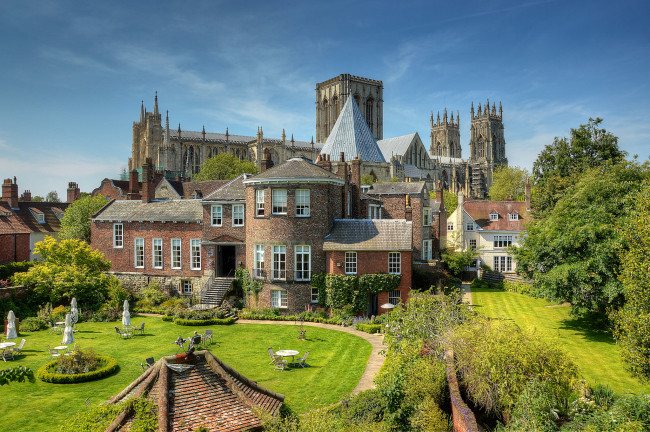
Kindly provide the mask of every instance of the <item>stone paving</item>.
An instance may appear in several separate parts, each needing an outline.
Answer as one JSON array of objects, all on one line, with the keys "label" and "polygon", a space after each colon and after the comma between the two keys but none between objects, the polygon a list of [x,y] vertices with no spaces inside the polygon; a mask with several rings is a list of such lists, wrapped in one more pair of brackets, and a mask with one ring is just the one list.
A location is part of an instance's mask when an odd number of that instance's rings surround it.
[{"label": "stone paving", "polygon": [[[344,327],[336,325],[308,322],[304,322],[305,326],[317,327],[349,333],[361,337],[371,343],[372,347],[372,351],[363,374],[354,390],[353,389],[352,394],[356,394],[362,391],[375,388],[373,380],[378,373],[385,360],[385,356],[380,354],[380,351],[385,348],[383,341],[383,334],[371,334],[357,330],[352,327]],[[252,320],[239,319],[236,324],[254,324],[287,325],[294,325],[293,321]]]}]

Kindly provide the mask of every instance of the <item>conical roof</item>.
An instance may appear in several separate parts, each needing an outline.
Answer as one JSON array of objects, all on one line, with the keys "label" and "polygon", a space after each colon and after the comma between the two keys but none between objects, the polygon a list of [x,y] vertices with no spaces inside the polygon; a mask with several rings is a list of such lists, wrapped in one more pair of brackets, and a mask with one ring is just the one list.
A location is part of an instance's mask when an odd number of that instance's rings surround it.
[{"label": "conical roof", "polygon": [[345,160],[352,160],[359,155],[361,155],[361,159],[367,161],[386,162],[384,157],[354,98],[349,96],[338,118],[321,151],[321,154],[330,155],[331,160],[339,160],[340,153],[344,152]]}]

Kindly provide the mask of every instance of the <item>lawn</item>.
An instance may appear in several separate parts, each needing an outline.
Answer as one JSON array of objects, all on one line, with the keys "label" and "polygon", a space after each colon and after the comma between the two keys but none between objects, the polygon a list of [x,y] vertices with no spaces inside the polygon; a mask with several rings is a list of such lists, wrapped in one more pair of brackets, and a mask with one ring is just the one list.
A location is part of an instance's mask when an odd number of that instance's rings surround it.
[{"label": "lawn", "polygon": [[[286,395],[285,404],[298,413],[336,402],[344,395],[352,391],[360,379],[372,349],[370,343],[359,337],[342,332],[307,326],[307,341],[298,341],[296,326],[288,325],[239,324],[227,326],[185,327],[162,321],[159,317],[136,317],[131,320],[136,326],[145,321],[145,335],[125,340],[116,339],[114,327],[117,323],[80,323],[75,338],[82,351],[92,347],[97,354],[108,355],[117,359],[120,369],[117,374],[98,381],[76,384],[49,384],[38,380],[34,383],[13,383],[0,387],[3,430],[30,431],[57,430],[71,416],[86,409],[84,402],[88,397],[94,406],[117,394],[142,373],[140,363],[152,355],[156,360],[163,356],[176,353],[176,345],[171,344],[180,334],[187,338],[194,330],[213,329],[215,343],[208,348],[223,361],[247,377],[267,388]],[[45,345],[58,346],[63,336],[40,331],[20,334],[27,340],[22,356],[1,365],[0,369],[22,365],[31,368],[34,372],[50,358]],[[268,348],[298,350],[302,354],[309,349],[308,363],[311,367],[276,371],[269,364]]]},{"label": "lawn", "polygon": [[554,305],[543,299],[538,299],[515,293],[491,289],[474,289],[472,293],[475,310],[487,316],[514,320],[520,327],[532,330],[552,343],[556,343],[569,353],[582,370],[583,376],[590,384],[599,383],[609,385],[615,392],[650,393],[650,385],[643,385],[624,370],[617,345],[611,335],[606,331],[593,328],[584,320],[573,317],[569,314],[570,306]]}]

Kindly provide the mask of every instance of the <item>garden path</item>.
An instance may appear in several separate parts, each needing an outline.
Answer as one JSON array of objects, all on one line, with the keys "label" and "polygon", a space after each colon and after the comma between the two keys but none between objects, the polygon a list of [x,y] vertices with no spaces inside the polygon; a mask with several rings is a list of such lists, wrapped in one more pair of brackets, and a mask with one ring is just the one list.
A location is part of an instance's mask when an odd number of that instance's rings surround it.
[{"label": "garden path", "polygon": [[461,287],[462,297],[463,302],[470,304],[468,305],[473,305],[472,293],[471,288],[471,284],[467,283],[462,283]]},{"label": "garden path", "polygon": [[[356,394],[362,391],[375,388],[373,380],[378,373],[385,360],[385,356],[379,353],[385,347],[383,343],[383,334],[371,334],[357,330],[352,327],[344,327],[336,325],[326,324],[320,323],[304,322],[304,326],[318,327],[327,329],[340,331],[356,335],[370,342],[372,346],[372,351],[363,374],[354,390],[353,389],[352,394]],[[291,321],[254,320],[239,319],[236,324],[264,324],[287,325],[296,325]]]}]

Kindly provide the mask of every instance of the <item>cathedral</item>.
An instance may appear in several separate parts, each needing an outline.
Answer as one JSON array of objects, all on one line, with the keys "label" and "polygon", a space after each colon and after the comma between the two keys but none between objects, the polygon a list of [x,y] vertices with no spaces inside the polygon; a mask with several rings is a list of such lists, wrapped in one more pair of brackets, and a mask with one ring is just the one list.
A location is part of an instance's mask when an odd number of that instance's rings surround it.
[{"label": "cathedral", "polygon": [[444,189],[478,199],[486,199],[495,167],[507,164],[501,103],[497,112],[496,106],[488,101],[475,112],[473,102],[471,108],[471,123],[468,158],[463,159],[460,141],[460,116],[458,111],[448,117],[446,107],[442,119],[438,113],[436,122],[431,114],[430,144],[428,150],[417,132],[399,137],[383,139],[383,82],[347,74],[343,74],[316,85],[316,140],[298,141],[282,132],[281,138],[264,137],[263,129],[259,126],[256,136],[231,135],[226,127],[225,133],[186,130],[170,128],[168,111],[163,126],[156,93],[152,113],[141,104],[139,121],[133,123],[133,139],[132,156],[129,160],[129,171],[139,170],[148,158],[152,158],[156,170],[160,171],[168,178],[188,178],[199,172],[201,164],[211,157],[223,152],[231,153],[243,160],[255,162],[259,169],[280,164],[294,157],[301,157],[314,161],[320,158],[338,160],[342,156],[346,160],[361,159],[362,173],[380,182],[396,178],[402,181],[426,181],[431,191],[439,180]]}]

